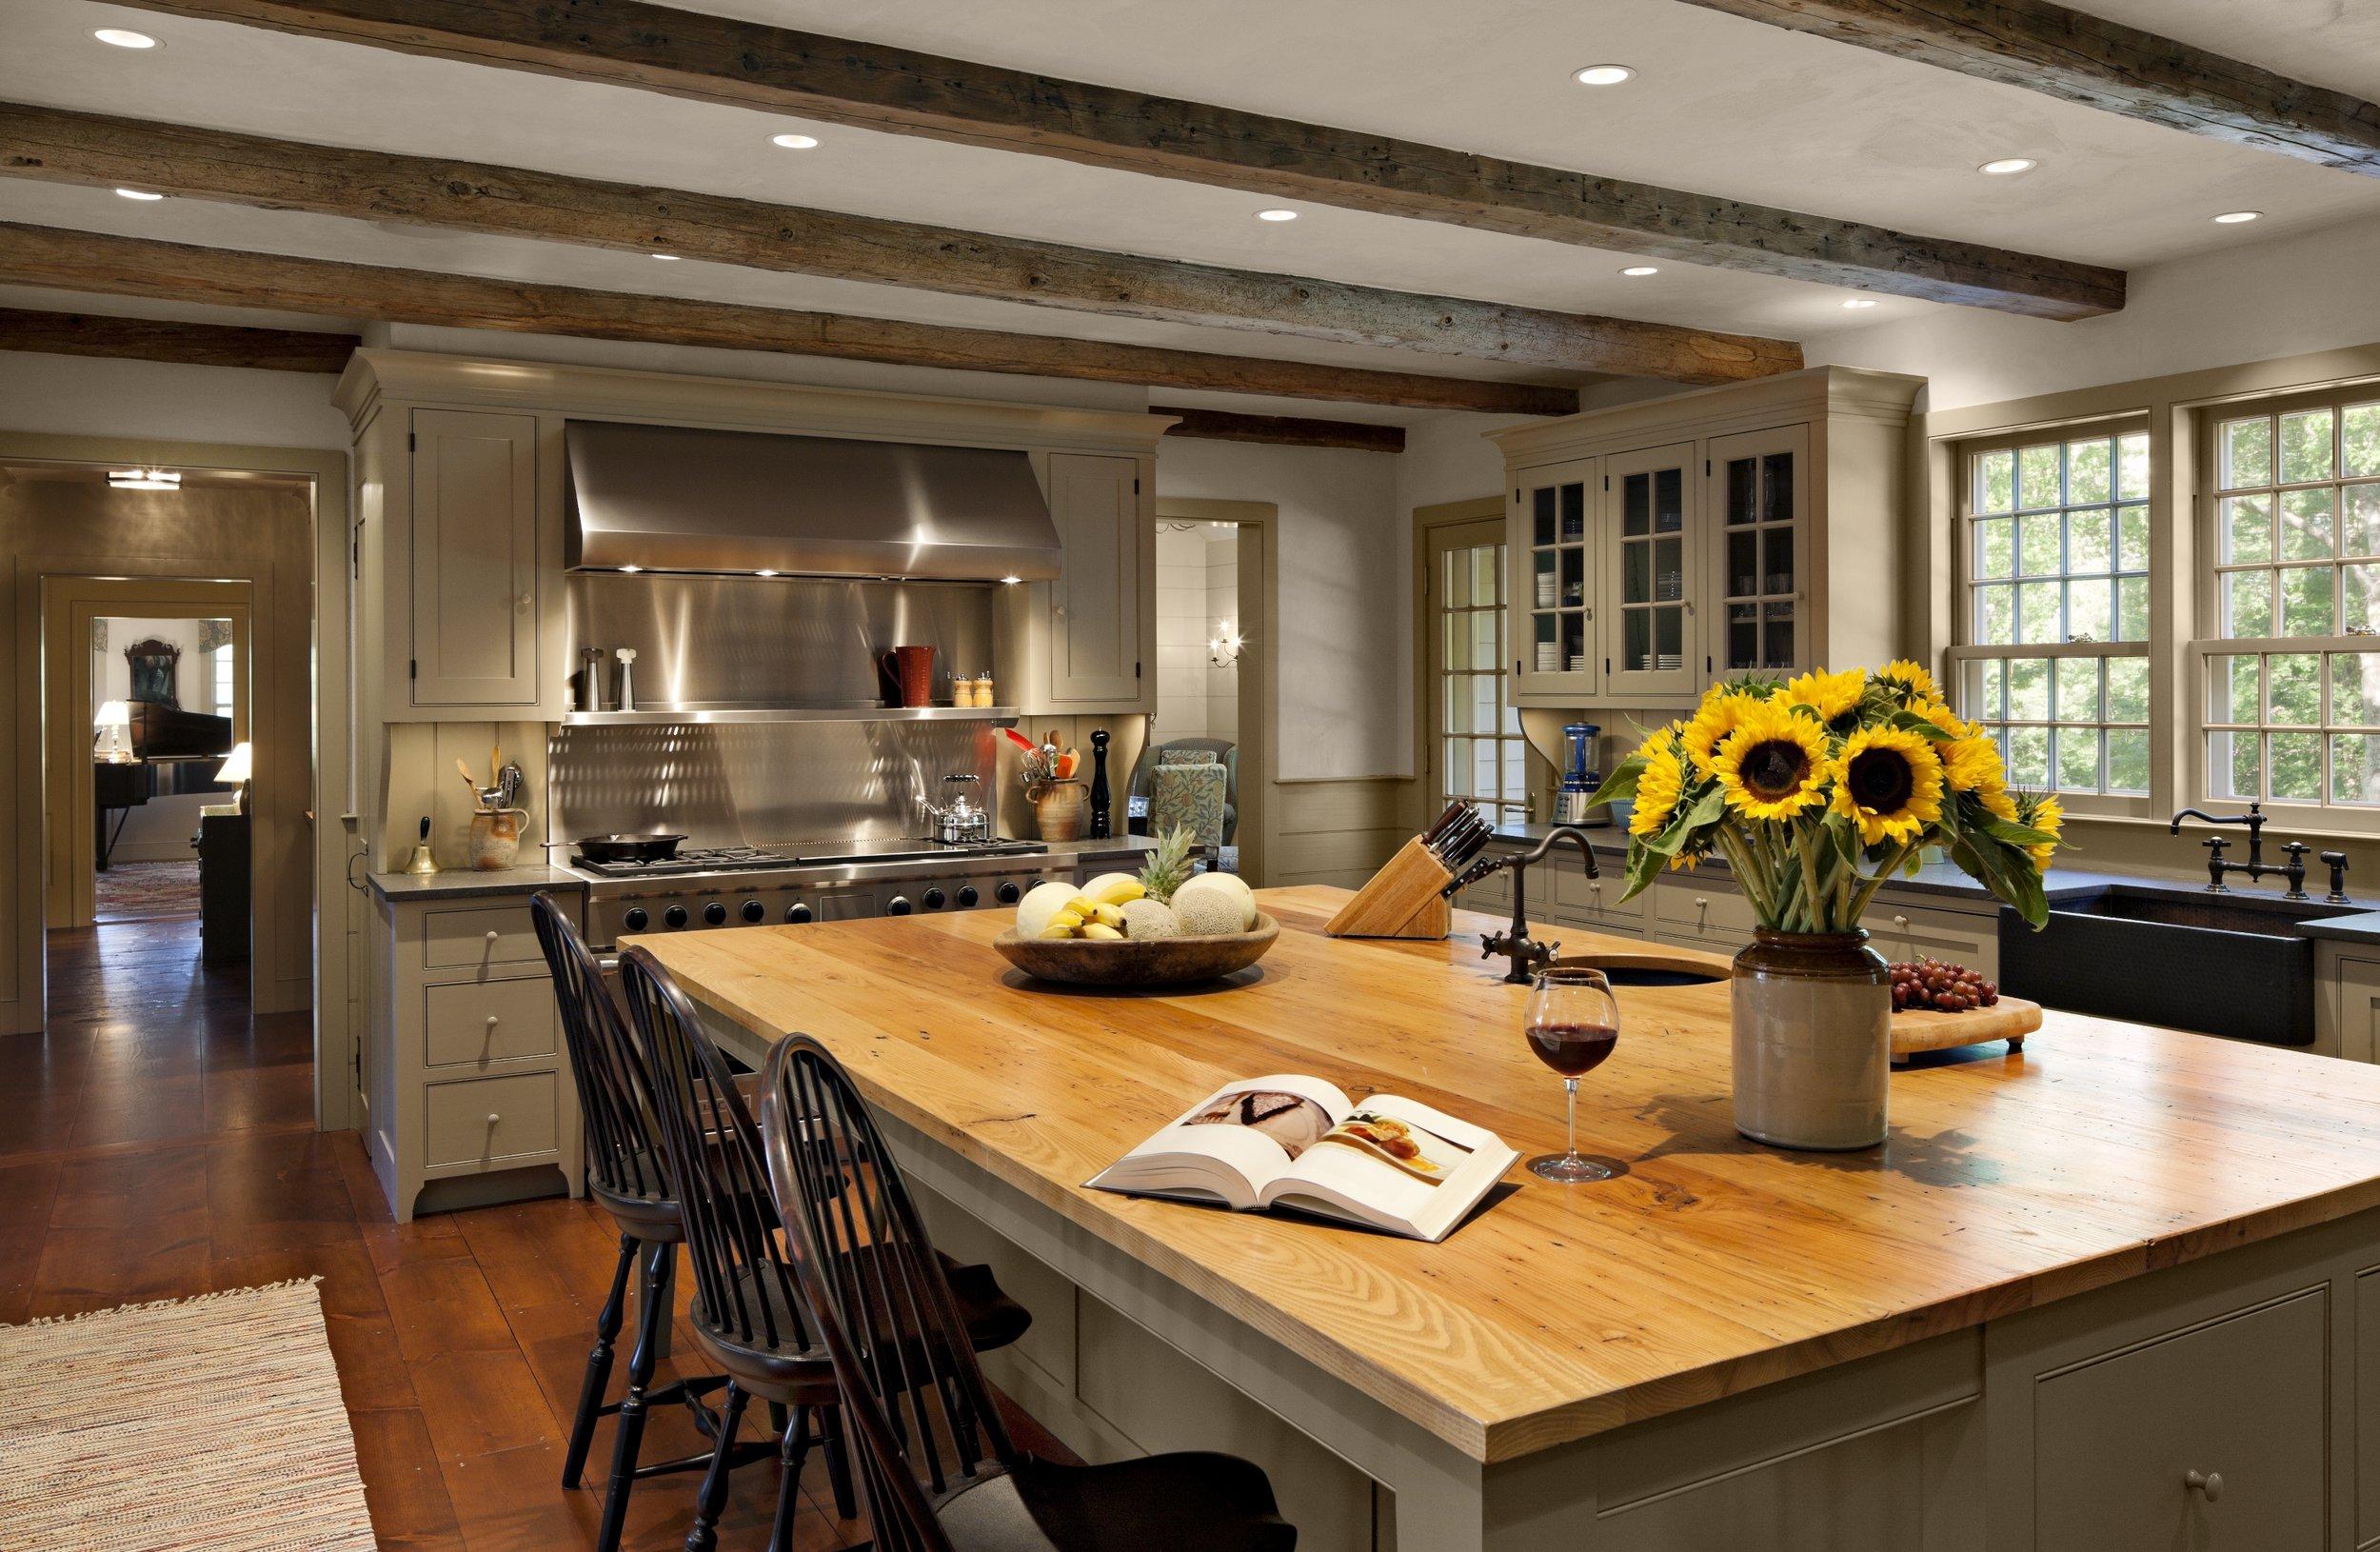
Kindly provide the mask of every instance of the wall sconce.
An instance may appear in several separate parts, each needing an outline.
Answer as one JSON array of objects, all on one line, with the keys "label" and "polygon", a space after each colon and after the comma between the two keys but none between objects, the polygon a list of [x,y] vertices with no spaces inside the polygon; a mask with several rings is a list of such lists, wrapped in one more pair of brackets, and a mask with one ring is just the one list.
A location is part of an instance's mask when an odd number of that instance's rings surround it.
[{"label": "wall sconce", "polygon": [[1210,662],[1216,667],[1225,667],[1235,666],[1245,647],[1245,636],[1232,627],[1231,622],[1226,619],[1218,621],[1218,633],[1208,642]]},{"label": "wall sconce", "polygon": [[240,812],[247,812],[247,787],[252,777],[252,758],[250,743],[243,742],[237,743],[216,773],[216,780],[233,786],[235,789],[234,808]]},{"label": "wall sconce", "polygon": [[97,733],[96,761],[112,764],[129,763],[132,757],[122,742],[129,725],[129,707],[123,700],[110,700],[102,704],[92,721]]}]

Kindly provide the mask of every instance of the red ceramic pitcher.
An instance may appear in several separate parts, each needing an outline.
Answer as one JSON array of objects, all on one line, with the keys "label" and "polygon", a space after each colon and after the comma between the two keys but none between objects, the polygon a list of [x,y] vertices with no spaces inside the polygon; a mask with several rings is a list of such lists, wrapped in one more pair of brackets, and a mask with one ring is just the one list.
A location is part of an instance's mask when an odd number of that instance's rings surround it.
[{"label": "red ceramic pitcher", "polygon": [[880,655],[879,665],[888,683],[897,687],[901,706],[904,707],[925,707],[933,705],[933,666],[936,649],[932,645],[898,647]]}]

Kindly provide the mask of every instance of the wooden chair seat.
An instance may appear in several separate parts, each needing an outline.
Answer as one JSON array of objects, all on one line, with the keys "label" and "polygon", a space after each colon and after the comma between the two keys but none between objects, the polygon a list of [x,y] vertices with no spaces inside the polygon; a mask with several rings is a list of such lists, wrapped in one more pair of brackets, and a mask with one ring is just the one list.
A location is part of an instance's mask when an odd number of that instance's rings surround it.
[{"label": "wooden chair seat", "polygon": [[1183,1452],[1095,1465],[1068,1466],[1029,1460],[990,1479],[971,1484],[936,1505],[936,1517],[955,1552],[1294,1552],[1297,1531],[1279,1518],[1270,1482],[1261,1469],[1239,1458],[1216,1453]]},{"label": "wooden chair seat", "polygon": [[[795,1405],[830,1404],[834,1400],[834,1379],[829,1356],[811,1335],[807,1312],[786,1309],[783,1283],[750,1269],[739,1274],[737,1289],[750,1310],[767,1307],[766,1327],[799,1340],[801,1346],[773,1345],[745,1340],[728,1323],[708,1319],[699,1298],[690,1313],[692,1329],[717,1368],[737,1378],[744,1387],[764,1399]],[[1017,1341],[1030,1325],[1031,1314],[1003,1292],[988,1265],[962,1265],[938,1253],[973,1346],[978,1351],[992,1350]],[[872,1310],[881,1331],[898,1330],[908,1352],[885,1358],[905,1358],[911,1369],[924,1369],[917,1324],[908,1312],[888,1310],[881,1293],[888,1283],[880,1277],[872,1284],[877,1292]]]}]

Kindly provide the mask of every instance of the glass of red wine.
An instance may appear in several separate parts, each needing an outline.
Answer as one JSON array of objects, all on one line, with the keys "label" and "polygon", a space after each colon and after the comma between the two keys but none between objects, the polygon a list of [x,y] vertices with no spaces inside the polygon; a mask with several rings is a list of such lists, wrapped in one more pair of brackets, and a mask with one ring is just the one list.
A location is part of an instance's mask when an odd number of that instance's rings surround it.
[{"label": "glass of red wine", "polygon": [[1578,1080],[1610,1056],[1618,1037],[1618,1009],[1605,974],[1588,967],[1557,965],[1539,970],[1533,979],[1524,1029],[1532,1051],[1564,1080],[1567,1095],[1568,1140],[1565,1153],[1531,1159],[1528,1168],[1542,1179],[1568,1184],[1612,1179],[1613,1169],[1581,1156],[1577,1150],[1576,1104]]}]

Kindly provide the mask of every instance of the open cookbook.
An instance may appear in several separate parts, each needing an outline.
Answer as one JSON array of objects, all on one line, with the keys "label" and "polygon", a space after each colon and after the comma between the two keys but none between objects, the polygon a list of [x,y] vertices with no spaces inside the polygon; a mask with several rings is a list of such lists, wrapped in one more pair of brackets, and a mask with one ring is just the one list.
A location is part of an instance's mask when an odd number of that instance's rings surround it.
[{"label": "open cookbook", "polygon": [[1273,1075],[1230,1084],[1204,1099],[1086,1184],[1092,1188],[1220,1203],[1240,1210],[1284,1209],[1349,1221],[1428,1242],[1443,1241],[1518,1158],[1497,1135],[1411,1100],[1377,1095],[1357,1104],[1328,1082],[1299,1075]]}]

